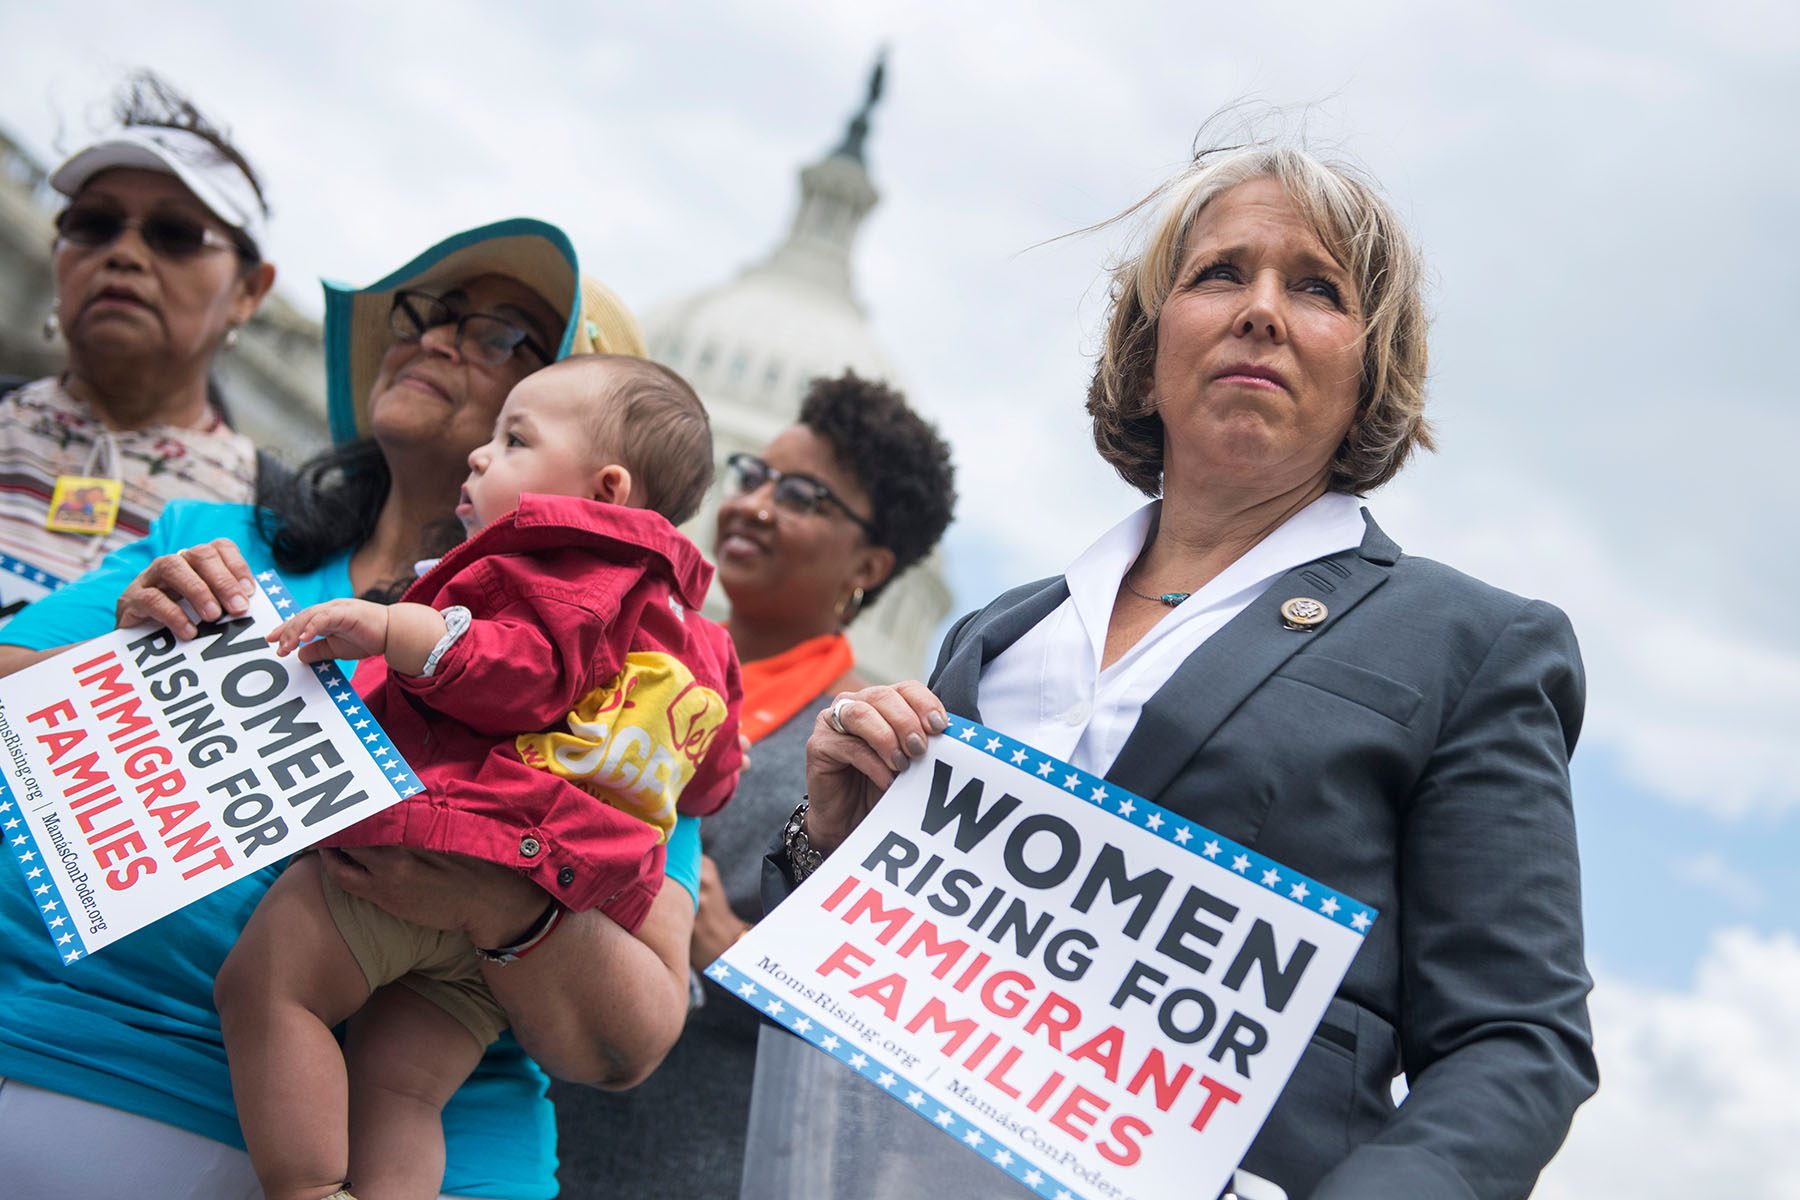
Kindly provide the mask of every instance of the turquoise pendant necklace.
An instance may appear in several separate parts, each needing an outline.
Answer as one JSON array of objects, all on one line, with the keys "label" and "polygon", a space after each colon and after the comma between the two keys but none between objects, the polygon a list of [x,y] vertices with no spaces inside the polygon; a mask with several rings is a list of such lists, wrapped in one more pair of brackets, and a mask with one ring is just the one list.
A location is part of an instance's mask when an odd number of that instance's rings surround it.
[{"label": "turquoise pendant necklace", "polygon": [[1122,581],[1127,590],[1142,599],[1158,602],[1171,608],[1178,606],[1191,596],[1192,592],[1177,591],[1167,592],[1152,596],[1142,592],[1131,585],[1128,575]]}]

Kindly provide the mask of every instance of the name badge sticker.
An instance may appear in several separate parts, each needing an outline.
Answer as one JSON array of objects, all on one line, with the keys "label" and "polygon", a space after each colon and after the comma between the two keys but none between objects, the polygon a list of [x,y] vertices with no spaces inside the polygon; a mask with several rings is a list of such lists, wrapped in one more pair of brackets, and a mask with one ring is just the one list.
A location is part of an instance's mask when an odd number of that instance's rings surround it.
[{"label": "name badge sticker", "polygon": [[104,536],[113,531],[117,522],[123,487],[122,480],[102,477],[60,475],[55,484],[45,523],[46,530]]}]

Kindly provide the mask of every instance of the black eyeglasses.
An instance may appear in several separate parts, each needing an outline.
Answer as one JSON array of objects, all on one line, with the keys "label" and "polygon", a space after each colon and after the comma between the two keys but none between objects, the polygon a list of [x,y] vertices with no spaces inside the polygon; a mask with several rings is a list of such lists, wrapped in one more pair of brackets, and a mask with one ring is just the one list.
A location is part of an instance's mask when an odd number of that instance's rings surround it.
[{"label": "black eyeglasses", "polygon": [[455,331],[454,346],[458,354],[481,365],[495,367],[506,363],[520,347],[529,350],[548,366],[554,357],[524,329],[500,316],[483,313],[455,313],[443,299],[421,291],[403,290],[394,294],[389,323],[392,334],[402,342],[418,342],[428,329],[454,325]]},{"label": "black eyeglasses", "polygon": [[96,248],[112,244],[126,229],[135,229],[147,247],[160,256],[172,259],[192,258],[208,250],[240,249],[232,239],[194,219],[176,214],[154,214],[139,218],[128,218],[114,211],[89,205],[68,207],[55,218],[59,240],[85,248]]},{"label": "black eyeglasses", "polygon": [[760,458],[747,453],[734,453],[727,458],[727,465],[736,494],[743,495],[756,491],[766,483],[773,483],[773,501],[777,508],[799,515],[816,514],[826,502],[835,506],[864,531],[872,541],[879,541],[877,532],[871,521],[859,515],[825,485],[812,477],[800,474],[785,474],[776,470]]}]

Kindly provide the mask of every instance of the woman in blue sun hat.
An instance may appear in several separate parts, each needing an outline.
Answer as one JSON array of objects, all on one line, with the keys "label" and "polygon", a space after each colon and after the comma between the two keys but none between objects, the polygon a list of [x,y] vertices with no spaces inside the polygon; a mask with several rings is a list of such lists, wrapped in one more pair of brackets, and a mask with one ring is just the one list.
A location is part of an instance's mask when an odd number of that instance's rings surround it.
[{"label": "woman in blue sun hat", "polygon": [[[449,237],[376,284],[359,290],[327,284],[326,341],[331,428],[339,445],[305,466],[262,507],[182,501],[170,505],[145,539],[114,553],[95,571],[30,608],[0,634],[1,674],[124,621],[163,620],[184,637],[193,629],[175,605],[183,597],[208,618],[240,609],[252,572],[276,568],[300,605],[346,595],[393,597],[411,579],[415,562],[444,548],[435,526],[452,515],[470,449],[487,440],[504,395],[524,376],[568,354],[591,351],[643,354],[643,338],[630,312],[605,289],[581,279],[573,246],[554,225],[519,218]],[[255,1177],[243,1153],[212,994],[214,974],[280,866],[229,886],[74,966],[62,965],[22,887],[0,886],[0,1147],[12,1188],[38,1197],[115,1194],[127,1180],[135,1194],[163,1197],[258,1197]],[[560,1076],[621,1087],[645,1076],[678,1034],[686,1007],[686,959],[699,866],[697,822],[684,820],[670,838],[667,885],[635,938],[600,914],[570,914],[529,958],[491,968],[490,984],[514,1026],[446,1109],[446,1194],[521,1199],[554,1196],[554,1122],[536,1059]],[[473,861],[382,847],[331,867],[341,886],[417,923],[463,929],[477,946],[508,948],[544,911],[545,895],[514,872]]]}]

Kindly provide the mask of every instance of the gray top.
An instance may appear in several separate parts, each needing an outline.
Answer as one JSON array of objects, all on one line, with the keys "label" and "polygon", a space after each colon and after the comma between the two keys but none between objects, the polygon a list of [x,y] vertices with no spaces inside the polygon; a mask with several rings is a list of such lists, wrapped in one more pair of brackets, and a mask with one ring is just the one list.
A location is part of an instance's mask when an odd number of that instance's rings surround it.
[{"label": "gray top", "polygon": [[[703,1006],[691,1012],[685,1032],[663,1064],[644,1085],[615,1094],[558,1082],[550,1086],[558,1117],[561,1195],[567,1200],[613,1200],[617,1197],[655,1197],[659,1200],[713,1200],[738,1194],[759,1022],[755,1011],[709,981],[703,982]],[[734,798],[719,814],[703,819],[703,847],[717,864],[728,899],[741,918],[760,918],[759,881],[763,851],[805,793],[804,750],[817,713],[830,696],[824,693],[754,746]]]},{"label": "gray top", "polygon": [[716,815],[705,818],[702,824],[703,850],[715,860],[731,907],[744,919],[753,921],[761,917],[760,885],[761,860],[771,838],[803,798],[805,787],[805,748],[818,711],[826,706],[833,692],[826,691],[801,708],[796,715],[754,745],[734,798]]}]

